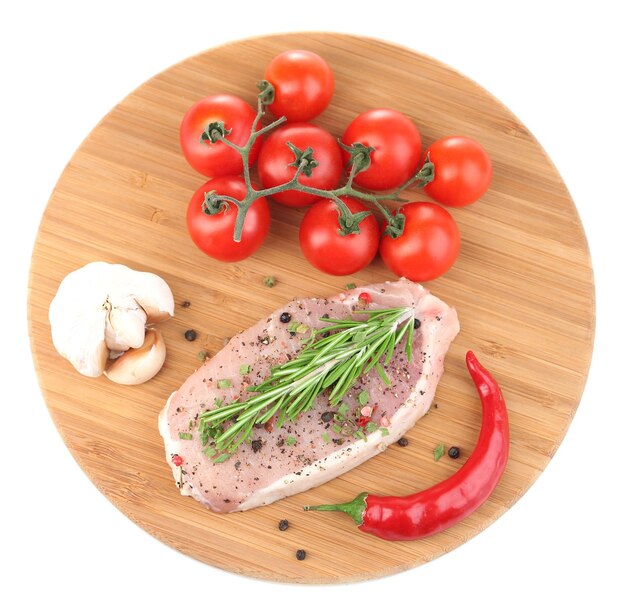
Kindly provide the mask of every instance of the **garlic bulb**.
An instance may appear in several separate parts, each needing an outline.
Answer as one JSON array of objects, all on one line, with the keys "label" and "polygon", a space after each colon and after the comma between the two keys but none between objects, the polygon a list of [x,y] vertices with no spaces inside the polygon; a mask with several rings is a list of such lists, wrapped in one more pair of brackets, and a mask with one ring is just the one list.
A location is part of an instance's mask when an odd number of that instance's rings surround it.
[{"label": "garlic bulb", "polygon": [[[81,374],[92,377],[100,376],[104,372],[108,358],[116,358],[132,349],[144,348],[146,325],[164,320],[174,315],[174,300],[170,288],[164,280],[153,273],[135,271],[123,265],[100,262],[93,262],[68,274],[61,283],[56,294],[49,307],[49,318],[53,343],[58,352],[69,361]],[[161,340],[159,347],[165,347]]]}]

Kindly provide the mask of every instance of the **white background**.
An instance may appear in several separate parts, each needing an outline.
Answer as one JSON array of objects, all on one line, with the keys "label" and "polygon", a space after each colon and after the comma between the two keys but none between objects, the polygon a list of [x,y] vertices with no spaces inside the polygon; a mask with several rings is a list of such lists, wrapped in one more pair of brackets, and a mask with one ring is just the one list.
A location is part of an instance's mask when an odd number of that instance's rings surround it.
[{"label": "white background", "polygon": [[[441,614],[509,614],[624,613],[624,477],[626,450],[623,360],[625,319],[617,291],[623,288],[626,144],[624,82],[625,39],[616,2],[455,2],[360,2],[275,0],[271,3],[119,1],[100,2],[4,2],[0,11],[1,112],[0,116],[2,272],[8,285],[2,295],[3,464],[0,516],[2,521],[0,613],[8,614],[45,613],[86,614],[171,614],[261,611],[267,608],[278,614],[314,614],[345,611]],[[514,507],[486,531],[457,550],[423,567],[372,582],[319,588],[254,581],[212,568],[172,551],[129,521],[93,487],[66,450],[48,415],[35,378],[26,329],[26,286],[29,261],[38,223],[58,176],[87,133],[125,95],[150,77],[186,57],[223,42],[258,34],[306,30],[326,30],[375,36],[416,49],[457,68],[503,101],[537,137],[560,171],[578,207],[590,244],[597,285],[597,334],[592,368],[579,410],[561,448],[538,481]]]}]

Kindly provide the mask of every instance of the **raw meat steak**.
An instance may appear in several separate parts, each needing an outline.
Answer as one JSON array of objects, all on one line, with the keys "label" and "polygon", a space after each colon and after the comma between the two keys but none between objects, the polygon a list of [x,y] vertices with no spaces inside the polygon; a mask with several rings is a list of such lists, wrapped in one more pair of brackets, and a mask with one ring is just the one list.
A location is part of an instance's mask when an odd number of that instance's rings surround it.
[{"label": "raw meat steak", "polygon": [[[330,298],[294,300],[235,337],[214,357],[206,361],[169,399],[159,418],[159,430],[164,440],[167,460],[183,495],[190,495],[215,512],[240,511],[263,505],[319,485],[355,467],[397,441],[430,408],[444,365],[444,357],[459,328],[456,312],[419,285],[402,279],[353,289]],[[371,420],[380,427],[360,438],[348,424],[330,415],[338,407],[330,407],[327,394],[318,396],[313,407],[294,422],[286,421],[279,430],[271,423],[255,427],[250,442],[242,444],[228,460],[216,464],[204,454],[197,426],[199,415],[210,408],[252,395],[246,388],[259,383],[269,376],[272,365],[283,363],[296,355],[307,335],[289,331],[289,326],[280,319],[282,313],[289,313],[292,322],[316,328],[327,326],[319,317],[349,318],[361,292],[367,292],[372,300],[367,309],[412,307],[419,324],[413,334],[413,357],[409,365],[403,344],[398,345],[386,370],[391,383],[388,387],[375,369],[362,376],[343,398],[345,416],[357,421],[363,405],[358,399],[361,392],[368,392],[367,406],[373,410]],[[242,365],[251,367],[248,374],[240,374]]]}]

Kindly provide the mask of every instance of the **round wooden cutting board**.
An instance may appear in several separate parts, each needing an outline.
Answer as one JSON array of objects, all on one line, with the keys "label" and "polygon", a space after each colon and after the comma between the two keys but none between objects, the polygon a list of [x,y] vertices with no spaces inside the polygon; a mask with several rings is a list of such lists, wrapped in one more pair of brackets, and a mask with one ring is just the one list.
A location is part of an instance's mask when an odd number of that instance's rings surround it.
[{"label": "round wooden cutting board", "polygon": [[[235,42],[200,54],[161,73],[136,89],[99,123],[69,162],[47,206],[34,248],[29,285],[29,326],[37,373],[49,410],[68,448],[93,482],[123,513],[160,540],[205,563],[248,576],[283,582],[328,583],[371,579],[416,566],[453,549],[481,531],[513,505],[541,473],[563,439],[578,404],[587,375],[594,337],[594,286],[587,244],[577,212],[559,175],[536,140],[511,112],[478,85],[433,59],[383,41],[336,34],[308,33],[271,36]],[[324,275],[308,264],[299,251],[297,229],[304,211],[273,206],[271,234],[257,254],[237,264],[215,262],[196,249],[186,233],[186,202],[205,180],[188,166],[179,149],[178,126],[189,105],[209,93],[229,92],[255,104],[256,86],[270,58],[289,48],[306,48],[325,57],[335,73],[336,91],[330,108],[315,121],[338,137],[356,114],[374,107],[393,107],[414,119],[426,145],[445,135],[463,134],[481,141],[493,159],[494,175],[490,190],[479,202],[462,209],[450,209],[462,233],[461,255],[449,273],[426,286],[458,311],[461,330],[446,359],[446,370],[430,412],[407,434],[409,446],[393,446],[355,470],[316,489],[255,510],[227,515],[215,514],[179,494],[166,461],[156,418],[168,397],[200,364],[199,351],[216,354],[228,338],[294,297],[334,295],[349,282],[360,284],[394,279],[379,259],[356,275],[344,278]],[[157,273],[169,283],[176,299],[176,316],[160,327],[169,350],[163,371],[145,385],[130,387],[81,376],[52,348],[47,309],[64,275],[96,259]],[[469,348],[499,380],[509,407],[511,427],[510,461],[502,480],[488,502],[467,519],[446,532],[415,542],[387,542],[361,532],[341,513],[303,512],[304,504],[345,501],[363,490],[380,494],[405,494],[424,488],[452,474],[468,458],[480,430],[480,404],[463,362]],[[433,451],[439,442],[461,447],[461,458],[434,460]],[[413,200],[427,200],[417,188],[403,195]],[[187,341],[183,333],[193,327],[199,334],[194,342]],[[277,526],[282,517],[289,519],[289,530],[280,533]],[[262,283],[269,274],[278,281],[272,289]],[[306,560],[295,559],[297,549],[306,549]]]}]

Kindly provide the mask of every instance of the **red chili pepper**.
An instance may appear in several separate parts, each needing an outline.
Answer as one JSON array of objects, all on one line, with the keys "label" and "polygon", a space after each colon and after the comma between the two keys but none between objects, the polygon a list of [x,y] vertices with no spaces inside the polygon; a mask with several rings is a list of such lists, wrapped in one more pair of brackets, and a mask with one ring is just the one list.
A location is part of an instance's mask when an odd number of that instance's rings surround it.
[{"label": "red chili pepper", "polygon": [[353,501],[346,503],[304,507],[307,510],[333,510],[345,512],[352,517],[361,530],[387,540],[414,540],[434,534],[449,528],[468,516],[487,500],[502,476],[508,459],[509,445],[509,428],[506,406],[499,386],[490,374],[478,361],[472,351],[468,351],[466,358],[467,367],[473,379],[482,403],[482,425],[476,447],[464,465],[451,477],[421,492],[404,497],[378,496],[361,493]]},{"label": "red chili pepper", "polygon": [[171,459],[172,463],[176,466],[180,466],[183,464],[183,460],[181,456],[177,454],[174,454]]}]

